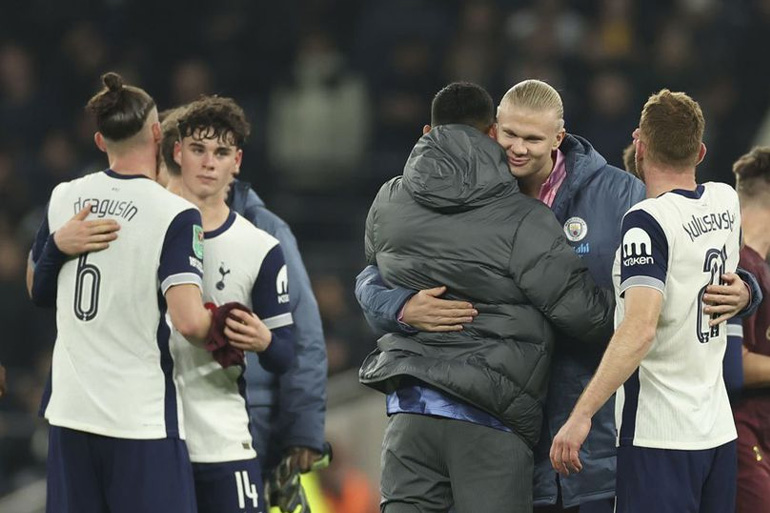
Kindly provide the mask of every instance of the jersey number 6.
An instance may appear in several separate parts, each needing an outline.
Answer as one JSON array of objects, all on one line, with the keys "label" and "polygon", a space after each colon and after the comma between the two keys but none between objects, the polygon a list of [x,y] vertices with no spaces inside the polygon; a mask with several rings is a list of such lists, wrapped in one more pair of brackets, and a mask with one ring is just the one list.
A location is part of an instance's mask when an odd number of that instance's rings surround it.
[{"label": "jersey number 6", "polygon": [[[88,253],[79,256],[75,283],[74,310],[76,317],[82,321],[91,321],[96,317],[98,308],[100,281],[100,270],[93,264],[87,263]],[[84,306],[84,299],[87,299],[88,303]]]}]

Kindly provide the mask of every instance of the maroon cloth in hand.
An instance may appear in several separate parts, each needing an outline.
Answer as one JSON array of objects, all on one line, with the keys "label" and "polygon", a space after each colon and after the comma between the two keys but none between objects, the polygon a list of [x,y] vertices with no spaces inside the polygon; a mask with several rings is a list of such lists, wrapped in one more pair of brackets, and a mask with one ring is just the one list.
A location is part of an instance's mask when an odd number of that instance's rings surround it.
[{"label": "maroon cloth in hand", "polygon": [[212,303],[206,303],[204,306],[212,312],[212,323],[204,347],[208,351],[212,352],[213,358],[225,368],[237,364],[243,364],[245,360],[245,356],[243,351],[230,345],[224,333],[225,321],[229,317],[232,310],[236,309],[244,311],[250,314],[251,310],[247,307],[237,302],[229,302],[217,307]]}]

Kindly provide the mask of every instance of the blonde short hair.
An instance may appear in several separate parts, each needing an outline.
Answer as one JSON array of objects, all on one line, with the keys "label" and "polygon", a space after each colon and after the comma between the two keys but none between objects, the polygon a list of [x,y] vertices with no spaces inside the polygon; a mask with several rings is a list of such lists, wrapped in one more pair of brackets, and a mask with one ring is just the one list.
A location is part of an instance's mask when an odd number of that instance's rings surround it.
[{"label": "blonde short hair", "polygon": [[668,89],[664,89],[649,98],[642,111],[639,127],[642,137],[642,141],[647,147],[647,156],[655,162],[676,167],[684,167],[693,166],[697,164],[705,126],[705,120],[699,104],[683,92],[672,92]]},{"label": "blonde short hair", "polygon": [[501,100],[499,108],[514,106],[518,106],[537,111],[543,111],[552,110],[556,112],[558,119],[562,120],[564,115],[563,103],[559,93],[550,85],[545,82],[538,80],[530,79],[518,83],[508,90]]}]

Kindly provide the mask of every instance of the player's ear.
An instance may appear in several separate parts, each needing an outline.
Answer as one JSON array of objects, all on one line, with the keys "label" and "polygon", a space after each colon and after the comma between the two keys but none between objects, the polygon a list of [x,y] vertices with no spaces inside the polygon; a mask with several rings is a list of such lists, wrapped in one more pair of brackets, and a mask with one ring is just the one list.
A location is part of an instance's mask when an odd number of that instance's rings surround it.
[{"label": "player's ear", "polygon": [[182,147],[180,141],[176,141],[174,144],[174,149],[173,153],[174,161],[180,166],[182,165],[181,160],[181,151]]},{"label": "player's ear", "polygon": [[103,136],[100,132],[96,132],[94,135],[94,140],[97,147],[101,151],[106,153],[107,150],[105,141]]},{"label": "player's ear", "polygon": [[423,133],[423,135],[427,134],[431,129],[431,125],[425,124],[427,125],[424,125],[422,133]]},{"label": "player's ear", "polygon": [[235,163],[237,168],[240,168],[241,162],[242,164],[243,150],[239,148],[236,152],[235,157]]},{"label": "player's ear", "polygon": [[152,123],[151,128],[154,143],[159,144],[161,141],[162,137],[162,133],[161,129],[160,124],[159,122],[156,122]]},{"label": "player's ear", "polygon": [[564,127],[564,120],[559,120],[560,127],[557,132],[554,144],[552,150],[558,149],[563,141],[566,135],[566,131]]},{"label": "player's ear", "polygon": [[698,161],[697,159],[696,165],[700,164],[703,160],[707,152],[707,148],[703,142],[701,142],[698,157]]}]

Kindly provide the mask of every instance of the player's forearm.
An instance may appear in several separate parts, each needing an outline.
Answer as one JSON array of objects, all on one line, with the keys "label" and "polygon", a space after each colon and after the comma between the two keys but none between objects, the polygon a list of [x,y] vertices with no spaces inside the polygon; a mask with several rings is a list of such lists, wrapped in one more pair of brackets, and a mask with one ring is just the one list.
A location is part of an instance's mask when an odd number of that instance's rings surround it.
[{"label": "player's forearm", "polygon": [[743,354],[743,362],[744,388],[759,388],[770,387],[770,356],[749,352]]},{"label": "player's forearm", "polygon": [[293,326],[286,326],[272,330],[272,340],[265,350],[259,354],[260,362],[264,369],[275,374],[281,374],[287,371],[293,365],[295,360],[294,343],[294,331]]},{"label": "player's forearm", "polygon": [[32,275],[30,295],[34,303],[38,306],[53,307],[56,303],[56,297],[59,271],[66,260],[67,256],[59,250],[53,239],[53,234],[48,239],[38,261],[35,265]]},{"label": "player's forearm", "polygon": [[655,327],[625,319],[618,328],[611,340],[596,372],[581,396],[573,411],[573,415],[579,415],[591,418],[629,377],[639,367],[640,363],[649,350],[655,335]]},{"label": "player's forearm", "polygon": [[165,295],[168,306],[168,311],[172,324],[176,330],[190,342],[197,346],[202,346],[207,338],[211,325],[211,314],[203,305],[200,289],[196,285],[189,284],[175,285],[167,290]]}]

